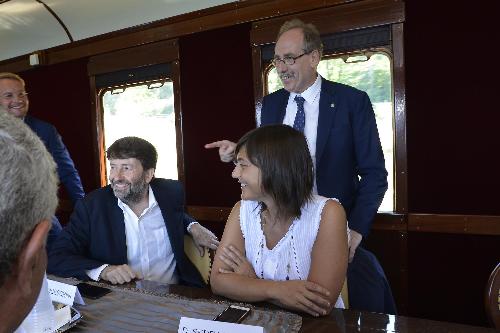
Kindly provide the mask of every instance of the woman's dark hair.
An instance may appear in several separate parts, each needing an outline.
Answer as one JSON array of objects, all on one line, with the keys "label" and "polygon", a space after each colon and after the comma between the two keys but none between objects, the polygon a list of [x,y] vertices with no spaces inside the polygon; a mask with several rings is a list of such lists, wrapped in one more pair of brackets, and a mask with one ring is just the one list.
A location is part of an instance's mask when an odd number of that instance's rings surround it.
[{"label": "woman's dark hair", "polygon": [[122,159],[135,158],[139,160],[144,170],[147,170],[152,168],[156,168],[157,158],[157,152],[155,148],[152,144],[145,140],[141,138],[137,137],[125,137],[115,141],[107,150],[107,156],[108,160],[115,159]]},{"label": "woman's dark hair", "polygon": [[[274,199],[278,208],[278,214],[280,218],[300,217],[301,207],[311,199],[314,180],[314,169],[312,159],[304,135],[287,125],[271,125],[259,127],[245,134],[238,142],[235,151],[236,155],[244,147],[250,162],[260,169],[262,190]],[[262,209],[267,209],[262,202]]]}]

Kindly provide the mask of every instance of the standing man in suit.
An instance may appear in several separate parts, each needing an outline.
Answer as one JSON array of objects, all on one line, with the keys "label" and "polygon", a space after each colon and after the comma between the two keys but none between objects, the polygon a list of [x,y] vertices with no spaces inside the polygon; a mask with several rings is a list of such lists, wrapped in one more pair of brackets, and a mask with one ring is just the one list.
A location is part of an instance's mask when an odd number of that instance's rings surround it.
[{"label": "standing man in suit", "polygon": [[214,234],[196,222],[184,212],[184,194],[181,182],[153,177],[157,160],[157,152],[153,145],[145,140],[135,137],[125,137],[114,142],[107,150],[107,157],[110,163],[110,185],[91,192],[82,200],[78,201],[69,223],[57,239],[49,254],[48,272],[65,277],[75,277],[81,279],[105,280],[114,284],[129,282],[133,279],[138,278],[173,284],[178,283],[197,286],[203,285],[200,275],[184,253],[184,234],[189,232],[197,245],[216,249],[218,241]]},{"label": "standing man in suit", "polygon": [[[31,116],[27,114],[29,106],[28,94],[25,90],[25,82],[21,77],[13,73],[5,72],[0,74],[0,110],[2,109],[16,117],[23,120],[41,139],[52,156],[57,165],[57,170],[60,181],[65,187],[73,203],[84,197],[85,193],[78,173],[68,151],[55,127],[48,123]],[[61,225],[55,216],[52,217],[52,228],[48,237],[47,246],[49,247],[57,236],[61,229]]]},{"label": "standing man in suit", "polygon": [[[378,293],[367,296],[367,288],[362,287],[367,274],[361,273],[364,269],[356,266],[358,261],[372,260],[371,253],[359,247],[362,240],[369,232],[373,220],[387,188],[387,173],[373,109],[367,94],[352,87],[326,80],[317,73],[317,67],[321,59],[323,48],[319,33],[313,25],[294,19],[284,23],[278,35],[273,63],[285,88],[264,97],[256,115],[258,126],[279,123],[287,124],[303,132],[307,139],[310,152],[315,163],[315,192],[326,197],[338,198],[346,211],[351,232],[349,248],[349,261],[348,282],[351,307],[358,304],[358,309],[382,312],[387,309]],[[221,161],[232,161],[235,144],[227,140],[223,140],[207,144],[205,148],[218,148]],[[356,301],[356,294],[359,289],[360,302]],[[380,287],[382,282],[375,282]],[[354,255],[359,251],[359,256]]]},{"label": "standing man in suit", "polygon": [[0,236],[0,332],[13,332],[21,323],[36,302],[44,277],[47,261],[47,255],[45,249],[45,243],[50,227],[50,219],[57,207],[57,185],[56,166],[53,160],[38,137],[21,121],[4,112],[0,112]]}]

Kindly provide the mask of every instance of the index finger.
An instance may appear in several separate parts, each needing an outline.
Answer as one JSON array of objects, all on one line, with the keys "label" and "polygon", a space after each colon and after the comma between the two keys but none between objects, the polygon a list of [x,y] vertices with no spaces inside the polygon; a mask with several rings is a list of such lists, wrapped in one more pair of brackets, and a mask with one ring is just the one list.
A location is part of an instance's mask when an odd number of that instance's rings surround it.
[{"label": "index finger", "polygon": [[223,140],[221,141],[216,141],[211,143],[205,144],[205,146],[204,147],[208,149],[215,148],[219,148],[225,145],[225,144]]}]

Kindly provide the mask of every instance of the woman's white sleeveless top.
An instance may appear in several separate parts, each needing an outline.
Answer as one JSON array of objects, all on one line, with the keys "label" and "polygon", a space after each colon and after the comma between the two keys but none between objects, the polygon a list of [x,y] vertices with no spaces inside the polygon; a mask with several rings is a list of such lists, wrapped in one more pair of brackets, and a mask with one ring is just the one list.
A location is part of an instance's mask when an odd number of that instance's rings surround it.
[{"label": "woman's white sleeveless top", "polygon": [[[246,257],[252,265],[258,277],[270,280],[307,280],[311,264],[312,249],[319,229],[323,207],[329,199],[318,195],[313,195],[313,199],[302,208],[300,220],[295,219],[286,233],[273,249],[268,249],[261,226],[260,209],[258,202],[241,200],[240,213],[240,226],[245,242]],[[338,308],[345,308],[340,295],[334,307]]]}]

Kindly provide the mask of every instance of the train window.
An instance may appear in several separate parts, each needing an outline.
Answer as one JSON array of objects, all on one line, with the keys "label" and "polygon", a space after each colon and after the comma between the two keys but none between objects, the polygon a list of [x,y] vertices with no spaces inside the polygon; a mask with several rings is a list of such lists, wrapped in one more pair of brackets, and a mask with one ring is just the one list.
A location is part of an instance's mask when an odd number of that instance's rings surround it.
[{"label": "train window", "polygon": [[[103,89],[100,94],[103,113],[104,143],[106,149],[117,139],[127,136],[135,136],[140,137],[152,143],[158,151],[158,160],[155,175],[163,178],[178,179],[176,127],[174,107],[174,93],[173,82],[167,79],[163,79]],[[106,163],[106,175],[109,168],[109,163]]]},{"label": "train window", "polygon": [[[374,109],[385,160],[386,168],[388,172],[388,190],[378,211],[395,211],[394,198],[394,111],[391,63],[389,53],[379,50],[372,50],[360,53],[342,54],[328,54],[324,56],[318,67],[319,74],[329,80],[350,85],[366,92],[370,98]],[[270,65],[266,71],[266,93],[270,93],[283,87],[274,67]]]}]

